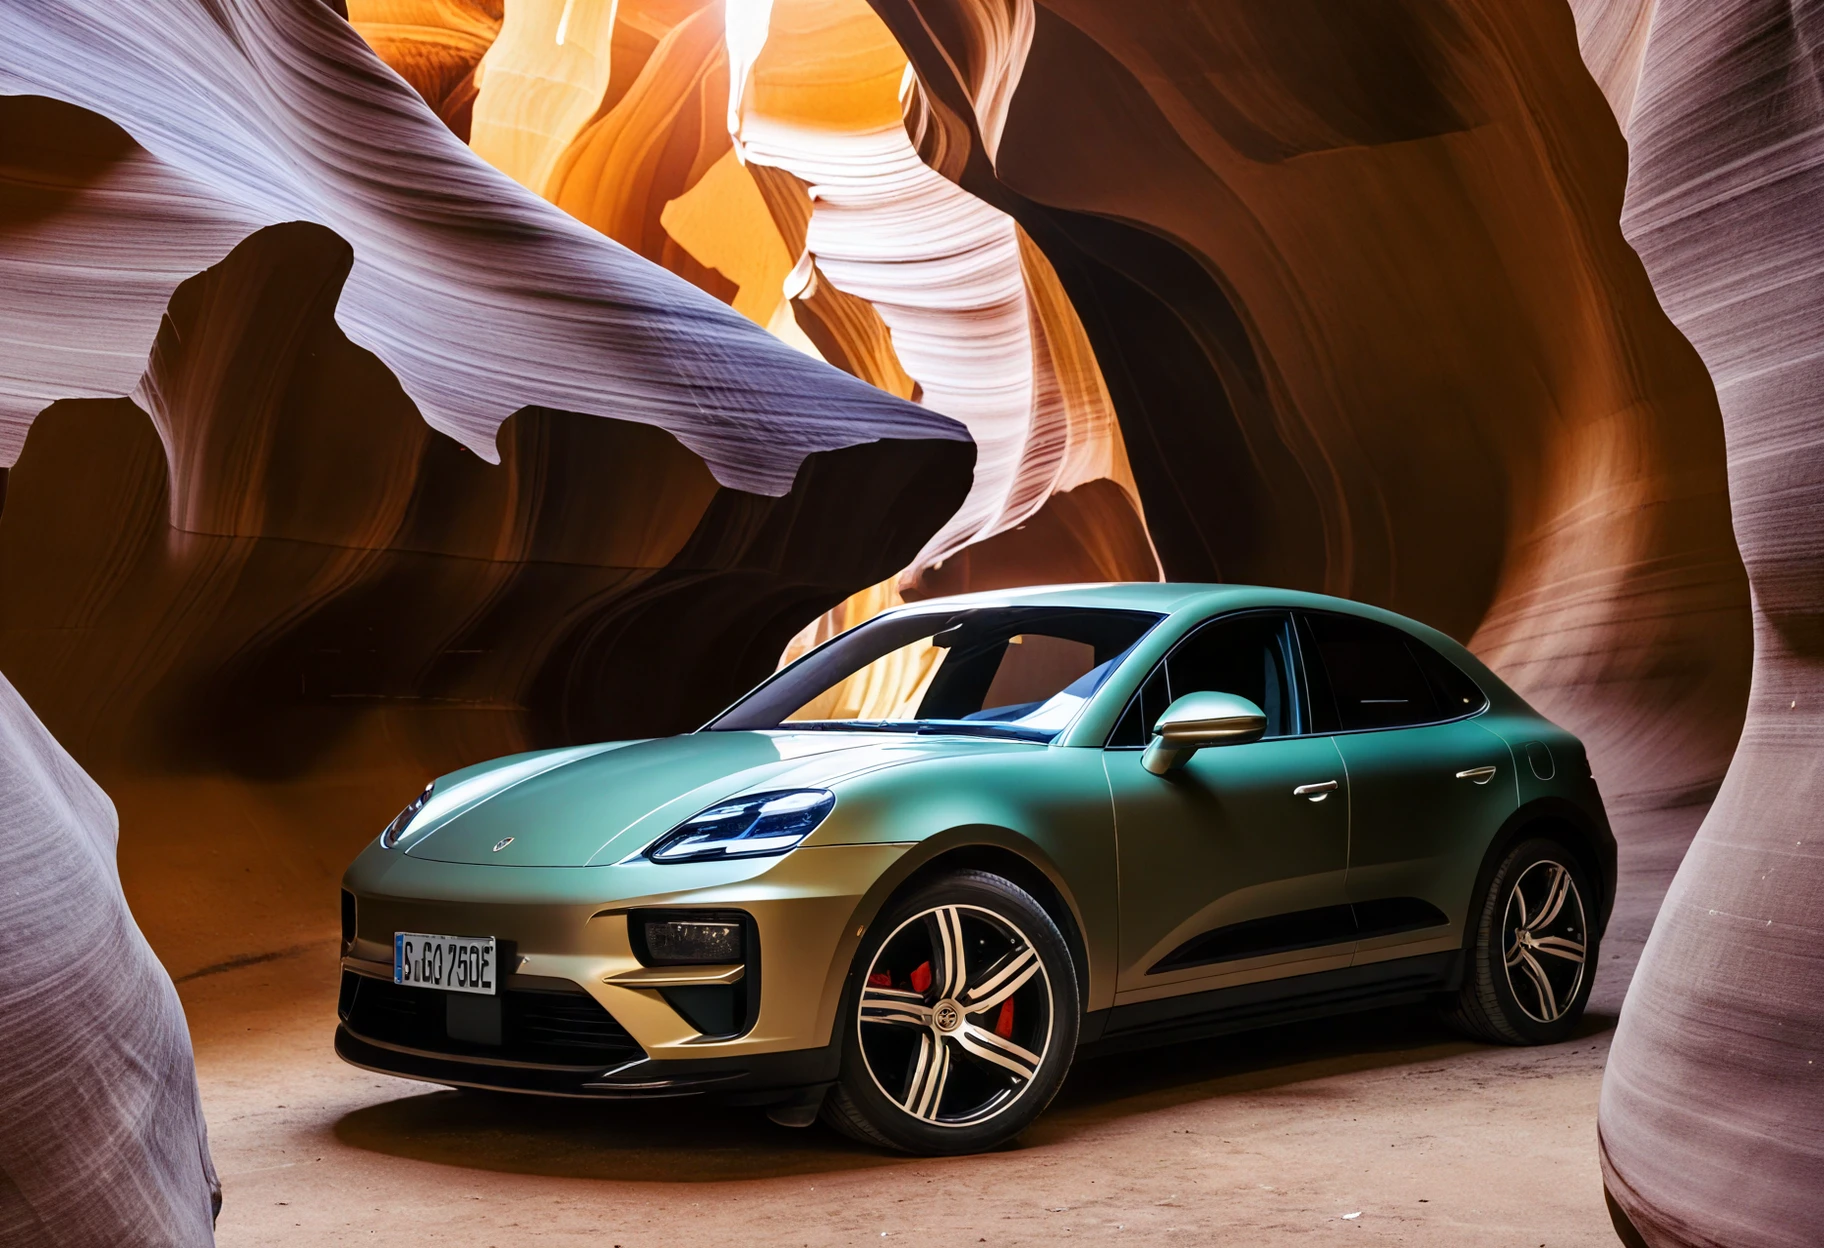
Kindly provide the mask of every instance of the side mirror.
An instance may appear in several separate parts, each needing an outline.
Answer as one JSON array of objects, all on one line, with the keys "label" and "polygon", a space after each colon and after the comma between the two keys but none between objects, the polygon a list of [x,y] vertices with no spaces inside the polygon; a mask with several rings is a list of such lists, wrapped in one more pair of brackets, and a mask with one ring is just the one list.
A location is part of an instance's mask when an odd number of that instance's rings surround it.
[{"label": "side mirror", "polygon": [[1260,708],[1249,700],[1232,694],[1209,691],[1188,694],[1174,701],[1159,718],[1155,726],[1153,739],[1142,756],[1142,765],[1151,773],[1162,776],[1185,763],[1199,748],[1252,742],[1262,738],[1266,729],[1266,717]]}]

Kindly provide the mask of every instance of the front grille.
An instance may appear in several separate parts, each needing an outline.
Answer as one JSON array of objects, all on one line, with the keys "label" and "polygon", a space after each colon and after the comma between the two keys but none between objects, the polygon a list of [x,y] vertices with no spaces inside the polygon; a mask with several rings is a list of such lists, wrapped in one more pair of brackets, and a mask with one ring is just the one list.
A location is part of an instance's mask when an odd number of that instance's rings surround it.
[{"label": "front grille", "polygon": [[604,1068],[644,1057],[644,1051],[604,1008],[585,992],[505,990],[498,994],[502,1011],[501,1044],[497,1046],[451,1038],[446,1027],[447,993],[344,972],[342,1001],[346,1003],[343,1018],[349,1029],[364,1039],[424,1051],[462,1057],[483,1057],[555,1066]]}]

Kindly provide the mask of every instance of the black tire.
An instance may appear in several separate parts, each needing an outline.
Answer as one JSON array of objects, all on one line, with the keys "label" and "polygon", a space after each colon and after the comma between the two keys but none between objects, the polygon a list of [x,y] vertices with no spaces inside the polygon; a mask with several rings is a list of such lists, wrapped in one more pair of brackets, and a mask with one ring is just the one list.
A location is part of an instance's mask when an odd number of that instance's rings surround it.
[{"label": "black tire", "polygon": [[[856,953],[837,1025],[842,1047],[841,1075],[823,1104],[823,1119],[863,1143],[924,1155],[963,1154],[991,1149],[1012,1138],[1038,1118],[1062,1084],[1074,1057],[1080,1022],[1080,997],[1076,971],[1062,935],[1046,911],[1026,892],[1000,876],[963,870],[933,880],[890,905],[871,926]],[[961,984],[950,980],[945,949],[963,949]]]},{"label": "black tire", "polygon": [[1505,855],[1468,917],[1472,928],[1463,985],[1445,1012],[1449,1022],[1472,1037],[1494,1043],[1529,1045],[1556,1043],[1572,1035],[1587,1004],[1599,957],[1598,897],[1581,857],[1557,841],[1533,837],[1517,845]]}]

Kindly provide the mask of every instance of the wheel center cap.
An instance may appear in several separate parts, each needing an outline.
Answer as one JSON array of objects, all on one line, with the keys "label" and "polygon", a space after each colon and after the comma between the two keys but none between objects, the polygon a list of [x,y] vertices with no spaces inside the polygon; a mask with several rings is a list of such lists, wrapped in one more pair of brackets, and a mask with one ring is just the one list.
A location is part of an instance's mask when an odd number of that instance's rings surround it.
[{"label": "wheel center cap", "polygon": [[933,1008],[932,1017],[933,1024],[937,1031],[947,1034],[955,1031],[961,1025],[963,1018],[962,1010],[954,1001],[945,1000],[940,1002]]}]

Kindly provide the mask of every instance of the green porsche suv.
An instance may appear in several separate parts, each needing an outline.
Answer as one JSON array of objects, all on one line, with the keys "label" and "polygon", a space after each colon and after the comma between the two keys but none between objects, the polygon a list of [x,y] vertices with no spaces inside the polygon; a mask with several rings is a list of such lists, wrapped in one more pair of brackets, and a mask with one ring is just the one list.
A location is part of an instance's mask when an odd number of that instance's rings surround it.
[{"label": "green porsche suv", "polygon": [[1324,596],[1228,585],[1129,584],[1038,588],[930,601],[888,612],[808,652],[694,734],[524,753],[454,772],[430,783],[355,861],[345,876],[338,1054],[361,1067],[447,1085],[608,1099],[710,1095],[763,1107],[788,1126],[823,1120],[870,1144],[927,1154],[984,1150],[1028,1126],[1057,1092],[1078,1053],[1176,1041],[1391,1003],[1434,1001],[1464,1030],[1492,1042],[1538,1045],[1567,1038],[1585,1007],[1614,890],[1616,848],[1584,750],[1445,635],[1388,612]]}]

